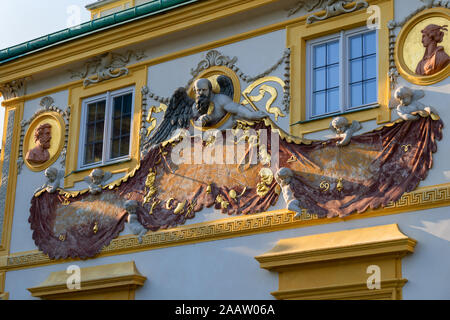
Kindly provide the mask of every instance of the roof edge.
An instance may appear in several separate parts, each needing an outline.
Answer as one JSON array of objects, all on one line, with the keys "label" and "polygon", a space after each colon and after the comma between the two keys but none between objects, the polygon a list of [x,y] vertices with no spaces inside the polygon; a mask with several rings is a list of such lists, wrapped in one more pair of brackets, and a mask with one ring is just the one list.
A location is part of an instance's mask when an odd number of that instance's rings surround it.
[{"label": "roof edge", "polygon": [[156,2],[150,2],[103,17],[83,23],[77,26],[61,30],[32,40],[7,48],[0,50],[0,65],[33,53],[44,50],[50,47],[57,45],[110,28],[126,23],[171,10],[183,6],[200,1],[202,0],[160,0]]}]

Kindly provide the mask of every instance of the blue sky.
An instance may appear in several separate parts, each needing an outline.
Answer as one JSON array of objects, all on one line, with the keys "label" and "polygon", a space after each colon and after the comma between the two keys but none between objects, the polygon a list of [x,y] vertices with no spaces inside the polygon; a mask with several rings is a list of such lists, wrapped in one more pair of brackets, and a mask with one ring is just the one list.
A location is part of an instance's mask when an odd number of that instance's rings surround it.
[{"label": "blue sky", "polygon": [[[39,37],[74,25],[77,20],[80,23],[85,22],[90,20],[90,13],[84,6],[97,1],[95,0],[1,0],[0,23],[1,36],[0,37],[0,49],[10,47]],[[0,132],[3,132],[4,108],[0,107]]]}]

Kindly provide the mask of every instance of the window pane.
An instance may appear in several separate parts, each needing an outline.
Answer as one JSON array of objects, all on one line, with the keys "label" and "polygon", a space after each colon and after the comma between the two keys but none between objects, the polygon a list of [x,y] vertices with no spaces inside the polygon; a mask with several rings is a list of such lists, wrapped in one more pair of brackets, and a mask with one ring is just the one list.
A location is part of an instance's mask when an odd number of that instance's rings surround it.
[{"label": "window pane", "polygon": [[350,37],[349,43],[350,41],[350,59],[352,59],[357,58],[362,56],[362,36],[360,35],[356,35],[358,36]]},{"label": "window pane", "polygon": [[97,104],[95,103],[88,105],[88,117],[87,121],[90,122],[95,121],[96,113],[96,108]]},{"label": "window pane", "polygon": [[326,93],[324,92],[313,93],[313,114],[314,116],[324,114],[326,110]]},{"label": "window pane", "polygon": [[325,65],[326,63],[326,44],[322,44],[324,45],[315,46],[313,50],[315,52],[313,53],[314,59],[314,67],[320,67]]},{"label": "window pane", "polygon": [[324,68],[319,68],[321,69],[314,70],[314,75],[313,73],[314,81],[314,87],[313,91],[317,91],[324,90],[326,87],[326,69]]},{"label": "window pane", "polygon": [[113,98],[113,113],[112,126],[111,147],[110,158],[112,159],[128,155],[129,153],[130,138],[131,120],[132,98],[132,94],[131,93]]},{"label": "window pane", "polygon": [[367,104],[377,102],[377,84],[376,80],[371,80],[364,83],[364,104]]},{"label": "window pane", "polygon": [[94,138],[95,136],[95,141],[103,141],[104,127],[104,121],[102,121],[97,123],[96,124],[95,131]]},{"label": "window pane", "polygon": [[113,127],[112,134],[113,138],[120,137],[121,135],[121,118],[120,118],[113,120]]},{"label": "window pane", "polygon": [[117,139],[112,141],[111,156],[111,158],[116,158],[120,156],[120,140]]},{"label": "window pane", "polygon": [[106,101],[104,99],[103,101],[97,102],[96,117],[96,121],[100,120],[104,120],[105,114]]},{"label": "window pane", "polygon": [[116,96],[113,100],[113,117],[116,118],[120,118],[121,116],[122,111],[122,107],[123,97],[121,96],[117,97]]},{"label": "window pane", "polygon": [[132,103],[132,94],[130,93],[124,96],[123,97],[123,113],[127,114],[131,113]]},{"label": "window pane", "polygon": [[376,54],[376,35],[375,31],[370,32],[366,33],[363,35],[363,39],[364,55]]},{"label": "window pane", "polygon": [[86,143],[91,143],[95,141],[95,131],[96,127],[95,123],[87,126],[86,135]]},{"label": "window pane", "polygon": [[129,134],[131,129],[131,125],[130,127],[131,121],[131,117],[129,116],[125,116],[127,117],[122,118],[121,129],[122,133],[125,134]]},{"label": "window pane", "polygon": [[327,92],[327,111],[330,112],[334,112],[340,110],[340,105],[339,88],[335,88],[337,89],[332,89]]},{"label": "window pane", "polygon": [[98,162],[102,160],[103,142],[101,143],[96,143],[94,146],[94,162]]},{"label": "window pane", "polygon": [[356,83],[358,84],[354,84],[350,85],[350,90],[351,100],[350,104],[352,108],[355,107],[361,106],[363,104],[362,89],[362,83]]},{"label": "window pane", "polygon": [[373,56],[365,57],[363,63],[364,77],[365,81],[367,79],[376,78],[376,69],[377,65],[376,61],[376,57],[374,54]]},{"label": "window pane", "polygon": [[129,154],[129,135],[128,137],[124,137],[121,141],[120,148],[120,156],[125,156]]},{"label": "window pane", "polygon": [[350,62],[350,83],[354,83],[360,81],[362,81],[362,61],[361,59],[357,59]]},{"label": "window pane", "polygon": [[327,64],[331,64],[338,63],[339,61],[339,41],[335,41],[333,42],[327,43]]},{"label": "window pane", "polygon": [[106,101],[102,100],[94,103],[88,104],[87,109],[87,121],[85,125],[86,131],[85,130],[84,153],[84,164],[88,164],[96,162],[101,161],[102,157],[102,153],[104,132],[104,121]]},{"label": "window pane", "polygon": [[93,154],[94,149],[94,145],[89,144],[85,146],[85,164],[92,163],[94,162],[94,152]]},{"label": "window pane", "polygon": [[331,88],[338,87],[339,85],[339,65],[335,65],[327,67],[327,88]]}]

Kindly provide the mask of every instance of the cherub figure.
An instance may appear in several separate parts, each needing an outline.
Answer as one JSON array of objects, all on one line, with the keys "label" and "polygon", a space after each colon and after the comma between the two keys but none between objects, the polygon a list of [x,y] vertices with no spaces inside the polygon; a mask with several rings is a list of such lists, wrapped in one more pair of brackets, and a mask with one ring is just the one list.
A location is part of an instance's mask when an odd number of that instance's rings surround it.
[{"label": "cherub figure", "polygon": [[90,175],[84,178],[84,181],[89,184],[89,192],[92,194],[97,194],[101,192],[102,190],[102,184],[111,178],[112,174],[111,172],[105,172],[101,169],[94,169],[90,174]]},{"label": "cherub figure", "polygon": [[147,233],[147,229],[145,229],[143,225],[138,221],[138,218],[136,213],[136,209],[138,205],[138,202],[134,200],[129,200],[125,202],[124,207],[125,205],[125,210],[129,213],[127,221],[129,225],[129,227],[132,233],[138,236],[138,239],[139,243],[142,243],[142,237]]},{"label": "cherub figure", "polygon": [[64,176],[64,172],[63,170],[59,170],[53,167],[49,167],[51,168],[46,169],[44,173],[44,174],[47,179],[47,180],[43,186],[36,191],[37,192],[46,189],[47,192],[52,193],[56,192],[57,190],[60,186],[60,181]]},{"label": "cherub figure", "polygon": [[345,146],[349,144],[354,133],[361,129],[362,127],[360,123],[358,121],[354,120],[351,125],[349,124],[347,119],[344,117],[340,116],[333,119],[330,124],[330,129],[337,134],[338,137],[343,138],[335,144],[339,146]]},{"label": "cherub figure", "polygon": [[413,90],[404,86],[400,86],[394,93],[394,101],[391,101],[390,108],[396,108],[398,116],[405,120],[416,120],[420,117],[411,113],[415,112],[419,112],[423,111],[429,114],[433,113],[437,114],[433,108],[422,104],[418,100],[424,97],[424,93],[423,90]]},{"label": "cherub figure", "polygon": [[276,181],[281,186],[283,196],[287,206],[288,210],[296,212],[295,217],[296,218],[300,217],[302,210],[300,206],[300,202],[295,198],[293,189],[291,185],[294,174],[292,170],[285,167],[281,167],[277,172],[275,176]]}]

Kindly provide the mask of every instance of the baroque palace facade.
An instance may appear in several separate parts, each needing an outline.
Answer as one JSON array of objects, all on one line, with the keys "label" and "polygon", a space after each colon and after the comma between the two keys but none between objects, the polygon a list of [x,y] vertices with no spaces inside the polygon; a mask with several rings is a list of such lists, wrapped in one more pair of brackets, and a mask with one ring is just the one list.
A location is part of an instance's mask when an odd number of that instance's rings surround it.
[{"label": "baroque palace facade", "polygon": [[0,298],[7,299],[450,299],[450,183],[449,138],[450,2],[441,0],[337,0],[100,0],[88,6],[92,21],[0,51],[0,87],[5,115],[1,156],[0,215]]}]

